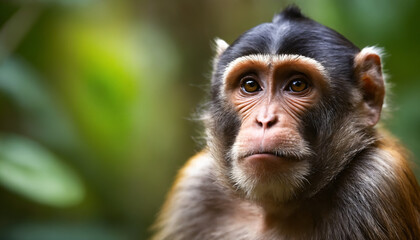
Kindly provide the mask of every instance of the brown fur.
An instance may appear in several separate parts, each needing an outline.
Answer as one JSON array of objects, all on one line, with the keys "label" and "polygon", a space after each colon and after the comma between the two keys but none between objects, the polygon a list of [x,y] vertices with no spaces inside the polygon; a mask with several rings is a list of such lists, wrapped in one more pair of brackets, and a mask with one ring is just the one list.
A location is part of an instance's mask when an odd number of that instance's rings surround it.
[{"label": "brown fur", "polygon": [[219,184],[215,172],[215,161],[206,150],[193,157],[180,172],[176,182],[169,195],[155,228],[157,232],[153,239],[157,240],[206,239],[417,239],[420,235],[420,210],[419,187],[406,159],[406,152],[391,135],[382,130],[376,144],[377,148],[353,161],[337,178],[335,182],[312,198],[298,202],[275,206],[276,212],[268,213],[258,205],[238,197],[232,191]]}]

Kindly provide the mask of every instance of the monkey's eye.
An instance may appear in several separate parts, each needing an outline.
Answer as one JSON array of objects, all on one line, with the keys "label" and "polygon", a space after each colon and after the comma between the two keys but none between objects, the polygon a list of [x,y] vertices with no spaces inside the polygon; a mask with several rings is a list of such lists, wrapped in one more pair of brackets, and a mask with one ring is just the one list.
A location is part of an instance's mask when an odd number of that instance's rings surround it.
[{"label": "monkey's eye", "polygon": [[292,80],[287,87],[286,90],[293,92],[301,92],[307,89],[308,88],[308,84],[306,80],[303,78],[298,78],[293,80]]},{"label": "monkey's eye", "polygon": [[254,78],[250,77],[246,77],[244,78],[243,79],[241,85],[242,90],[246,92],[247,93],[253,93],[259,91],[261,91],[261,88],[259,84]]}]

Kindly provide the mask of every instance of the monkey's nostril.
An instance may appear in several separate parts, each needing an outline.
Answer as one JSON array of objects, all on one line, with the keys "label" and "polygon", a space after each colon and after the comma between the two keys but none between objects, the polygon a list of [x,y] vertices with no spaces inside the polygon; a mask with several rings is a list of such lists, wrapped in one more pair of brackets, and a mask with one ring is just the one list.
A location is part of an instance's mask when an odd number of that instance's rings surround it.
[{"label": "monkey's nostril", "polygon": [[271,127],[277,123],[277,118],[273,118],[272,120],[267,122],[267,126],[268,128]]}]

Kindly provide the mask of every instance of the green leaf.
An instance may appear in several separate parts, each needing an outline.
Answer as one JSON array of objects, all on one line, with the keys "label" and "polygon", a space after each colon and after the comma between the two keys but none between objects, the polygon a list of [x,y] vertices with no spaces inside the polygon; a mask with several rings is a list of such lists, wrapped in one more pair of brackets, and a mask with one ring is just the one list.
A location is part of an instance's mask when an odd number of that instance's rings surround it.
[{"label": "green leaf", "polygon": [[69,151],[74,150],[77,146],[79,140],[74,126],[60,101],[61,99],[54,94],[54,90],[44,83],[47,81],[34,69],[24,61],[16,57],[10,57],[0,64],[0,94],[6,96],[16,105],[16,109],[22,114],[22,126],[26,133],[57,149]]},{"label": "green leaf", "polygon": [[14,135],[2,135],[0,138],[0,183],[9,189],[40,203],[60,207],[70,206],[81,202],[84,196],[84,188],[79,178],[69,167],[64,164],[55,156],[37,143],[25,138]]}]

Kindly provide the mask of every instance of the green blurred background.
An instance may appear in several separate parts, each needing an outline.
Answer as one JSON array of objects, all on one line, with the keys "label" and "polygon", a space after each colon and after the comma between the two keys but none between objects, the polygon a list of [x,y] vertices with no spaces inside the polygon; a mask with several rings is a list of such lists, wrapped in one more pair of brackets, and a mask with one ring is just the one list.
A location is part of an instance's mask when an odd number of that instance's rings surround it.
[{"label": "green blurred background", "polygon": [[[211,40],[217,36],[230,43],[244,31],[264,21],[270,21],[274,14],[293,1],[223,0],[178,0],[174,1],[110,0],[15,0],[0,2],[0,239],[19,240],[117,240],[144,239],[150,236],[149,228],[177,171],[188,157],[200,150],[200,125],[191,119],[198,105],[205,99],[211,68]],[[417,71],[420,67],[420,1],[366,0],[302,0],[296,2],[307,15],[340,32],[359,46],[376,45],[386,49],[385,65],[393,87],[390,107],[393,112],[384,123],[405,143],[418,159],[420,153],[420,75]]]}]

